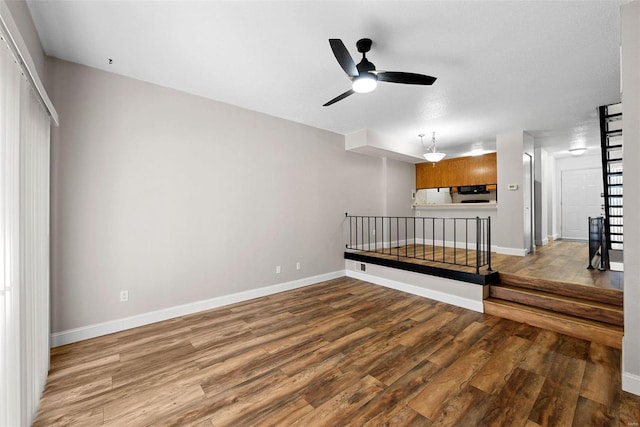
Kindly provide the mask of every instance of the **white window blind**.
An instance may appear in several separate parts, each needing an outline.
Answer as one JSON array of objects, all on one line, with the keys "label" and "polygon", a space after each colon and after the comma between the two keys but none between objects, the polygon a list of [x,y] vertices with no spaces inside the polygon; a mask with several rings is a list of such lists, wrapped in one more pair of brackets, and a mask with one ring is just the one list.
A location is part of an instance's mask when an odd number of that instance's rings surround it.
[{"label": "white window blind", "polygon": [[0,28],[0,136],[0,426],[27,426],[32,424],[46,380],[49,364],[49,133],[49,116],[10,47],[4,29]]}]

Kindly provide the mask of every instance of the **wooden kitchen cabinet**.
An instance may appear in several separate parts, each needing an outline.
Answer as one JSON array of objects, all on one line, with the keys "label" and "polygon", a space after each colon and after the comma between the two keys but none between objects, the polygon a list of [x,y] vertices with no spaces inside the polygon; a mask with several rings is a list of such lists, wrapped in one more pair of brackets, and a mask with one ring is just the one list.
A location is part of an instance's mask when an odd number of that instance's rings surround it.
[{"label": "wooden kitchen cabinet", "polygon": [[464,157],[442,160],[434,165],[428,162],[416,164],[416,189],[425,188],[454,187],[468,185],[497,184],[497,158],[496,153],[491,153],[480,156],[474,156]]}]

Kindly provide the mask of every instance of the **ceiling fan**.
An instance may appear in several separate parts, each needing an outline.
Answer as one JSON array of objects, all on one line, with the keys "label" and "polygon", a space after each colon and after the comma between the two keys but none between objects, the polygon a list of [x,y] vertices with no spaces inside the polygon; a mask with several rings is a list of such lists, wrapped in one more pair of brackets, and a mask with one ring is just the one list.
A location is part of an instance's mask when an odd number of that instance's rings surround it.
[{"label": "ceiling fan", "polygon": [[416,85],[432,85],[437,78],[420,74],[403,72],[385,71],[376,70],[375,65],[367,60],[366,54],[371,49],[372,43],[372,39],[364,38],[357,41],[356,45],[358,52],[362,53],[362,60],[356,65],[341,39],[329,39],[330,46],[339,64],[352,81],[352,89],[347,91],[327,102],[322,106],[329,106],[355,93],[367,93],[373,91],[376,87],[378,81]]}]

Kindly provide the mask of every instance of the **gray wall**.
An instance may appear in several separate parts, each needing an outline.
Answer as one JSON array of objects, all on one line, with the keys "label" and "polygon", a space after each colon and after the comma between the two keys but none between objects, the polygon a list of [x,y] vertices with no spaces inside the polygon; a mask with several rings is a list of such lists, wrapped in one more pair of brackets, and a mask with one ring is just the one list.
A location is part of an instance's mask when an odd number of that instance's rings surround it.
[{"label": "gray wall", "polygon": [[[500,134],[496,138],[497,154],[498,202],[497,222],[498,226],[496,232],[498,252],[505,251],[510,253],[524,250],[523,236],[524,232],[523,205],[523,172],[524,132],[518,131],[510,133]],[[509,184],[518,184],[518,190],[508,190]]]},{"label": "gray wall", "polygon": [[391,159],[383,159],[385,166],[385,175],[386,181],[384,185],[386,193],[385,197],[386,205],[385,207],[386,215],[393,216],[413,216],[414,213],[411,207],[412,201],[411,193],[415,186],[415,165]]},{"label": "gray wall", "polygon": [[640,194],[637,190],[640,186],[640,118],[640,0],[622,6],[622,94],[624,133],[624,184],[625,188],[624,207],[624,300],[625,332],[623,347],[623,388],[640,396],[640,314],[638,306],[640,300],[640,241]]},{"label": "gray wall", "polygon": [[[382,215],[385,209],[396,213],[395,204],[410,206],[414,165],[380,159],[344,151],[344,136],[52,58],[48,63],[52,97],[60,116],[61,126],[52,132],[52,321],[53,333],[188,303],[344,269],[344,213]],[[129,290],[130,302],[119,303],[119,290]],[[281,265],[282,273],[275,274],[275,265]],[[299,272],[294,268],[298,260],[303,266]],[[388,178],[387,169],[398,177]]]}]

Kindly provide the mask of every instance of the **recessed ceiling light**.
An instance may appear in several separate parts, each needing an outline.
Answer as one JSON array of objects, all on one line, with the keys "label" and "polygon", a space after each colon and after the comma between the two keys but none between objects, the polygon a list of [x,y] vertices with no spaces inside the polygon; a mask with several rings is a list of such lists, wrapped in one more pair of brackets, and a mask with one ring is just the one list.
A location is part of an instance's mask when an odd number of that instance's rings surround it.
[{"label": "recessed ceiling light", "polygon": [[583,148],[574,148],[569,150],[569,153],[574,156],[579,156],[585,153],[587,149],[588,148],[581,147]]}]

